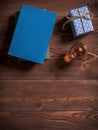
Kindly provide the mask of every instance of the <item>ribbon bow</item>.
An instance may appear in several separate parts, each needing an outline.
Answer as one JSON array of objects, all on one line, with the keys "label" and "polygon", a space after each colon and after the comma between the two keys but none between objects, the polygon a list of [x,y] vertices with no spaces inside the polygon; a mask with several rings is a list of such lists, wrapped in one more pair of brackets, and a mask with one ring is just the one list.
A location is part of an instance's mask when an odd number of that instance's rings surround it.
[{"label": "ribbon bow", "polygon": [[[66,18],[69,20],[67,21],[63,24],[62,29],[64,30],[66,24],[74,20],[74,19],[81,18],[89,19],[93,19],[94,16],[92,12],[86,12],[88,13],[78,14],[80,15],[70,17],[69,15],[66,15]],[[88,17],[88,15],[89,15],[89,16]]]}]

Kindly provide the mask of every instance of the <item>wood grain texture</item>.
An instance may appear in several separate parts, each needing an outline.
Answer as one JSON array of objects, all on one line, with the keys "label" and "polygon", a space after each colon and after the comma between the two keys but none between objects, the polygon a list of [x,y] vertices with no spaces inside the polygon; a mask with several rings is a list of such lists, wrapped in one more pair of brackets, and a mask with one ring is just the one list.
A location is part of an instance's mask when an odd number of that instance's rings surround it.
[{"label": "wood grain texture", "polygon": [[20,130],[18,129],[25,130],[36,130],[34,129],[41,130],[55,130],[53,129],[60,130],[65,130],[63,129],[70,130],[82,130],[86,129],[91,130],[98,130],[95,128],[98,128],[98,121],[97,123],[98,115],[98,111],[68,111],[46,112],[41,112],[23,111],[5,111],[0,113],[0,128],[3,130],[7,130],[11,129]]},{"label": "wood grain texture", "polygon": [[[69,65],[67,65],[64,63],[62,57],[60,60],[60,58],[58,59],[46,61],[43,65],[38,65],[38,64],[33,66],[32,63],[17,63],[16,61],[14,62],[5,58],[2,60],[7,63],[2,64],[1,62],[0,67],[0,79],[8,79],[6,80],[12,79],[10,80],[17,79],[15,80],[20,79],[18,80],[22,79],[35,80],[39,79],[43,80],[44,79],[48,80],[48,79],[52,80],[64,79],[75,79],[73,80],[82,79],[90,79],[94,80],[95,78],[97,81],[98,77],[98,69],[96,69],[96,68],[98,64],[98,59],[94,60],[94,61],[89,63],[84,66],[84,64],[80,62],[75,62]],[[32,68],[29,68],[30,67]]]},{"label": "wood grain texture", "polygon": [[[0,81],[1,86],[0,89],[0,109],[3,110],[43,110],[41,111],[49,110],[47,111],[51,110],[55,111],[60,110],[97,110],[98,108],[98,98],[97,100],[98,92],[98,81],[96,80],[92,81],[94,80],[89,81],[87,80],[81,82],[81,80],[77,81],[73,80],[67,80],[63,81],[55,80],[47,80],[49,81],[44,80],[36,81],[28,80],[24,81],[20,80],[19,81],[13,80],[15,81],[11,80],[6,81],[2,80],[3,81]],[[8,83],[8,87],[7,85]],[[93,89],[92,87],[93,85]]]},{"label": "wood grain texture", "polygon": [[[71,64],[67,65],[63,62],[63,57],[69,50],[72,45],[79,42],[84,43],[87,47],[89,51],[98,55],[98,0],[40,0],[34,0],[30,1],[26,0],[0,0],[0,130],[98,130],[98,68],[98,58],[89,63],[85,64],[84,61],[76,61]],[[44,64],[42,65],[37,64],[20,60],[13,57],[8,56],[7,52],[12,38],[16,23],[14,15],[16,11],[19,11],[21,4],[25,4],[55,12],[58,14],[55,26],[52,35],[50,43],[50,60],[46,60]],[[68,23],[66,27],[65,31],[62,31],[62,25],[65,21],[64,17],[71,9],[83,6],[88,5],[90,9],[94,14],[93,24],[94,26],[94,32],[87,35],[81,38],[73,39],[71,29]],[[88,54],[86,60],[92,59],[92,56]]]}]

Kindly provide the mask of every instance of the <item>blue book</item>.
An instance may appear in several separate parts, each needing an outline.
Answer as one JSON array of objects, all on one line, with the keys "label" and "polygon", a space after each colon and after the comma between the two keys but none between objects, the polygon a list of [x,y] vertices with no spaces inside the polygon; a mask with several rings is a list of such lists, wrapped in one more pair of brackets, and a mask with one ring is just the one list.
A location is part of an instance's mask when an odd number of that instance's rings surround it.
[{"label": "blue book", "polygon": [[[49,45],[46,53],[45,60],[50,59],[50,52]],[[14,16],[15,22],[16,23],[17,23],[18,17],[20,12],[18,11],[17,10]]]},{"label": "blue book", "polygon": [[26,60],[42,64],[44,63],[44,58],[45,60],[47,50],[50,42],[50,40],[54,26],[56,19],[57,14],[49,11],[36,8],[26,5],[22,5],[18,19],[14,33],[11,43],[11,44],[8,51],[8,55],[9,55]]}]

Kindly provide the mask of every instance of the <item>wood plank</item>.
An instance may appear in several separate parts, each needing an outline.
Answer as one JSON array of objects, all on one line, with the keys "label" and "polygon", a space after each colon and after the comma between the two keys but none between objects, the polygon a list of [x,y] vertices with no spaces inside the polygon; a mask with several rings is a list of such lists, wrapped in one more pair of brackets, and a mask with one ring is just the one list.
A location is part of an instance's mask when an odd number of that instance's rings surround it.
[{"label": "wood plank", "polygon": [[72,98],[74,99],[67,98],[66,100],[66,98],[62,99],[64,98],[56,99],[39,99],[41,100],[36,99],[36,100],[32,98],[0,98],[0,110],[5,110],[3,111],[12,110],[27,110],[42,111],[58,111],[71,110],[69,111],[74,110],[84,110],[82,111],[89,110],[98,110],[98,99],[90,98],[92,99],[85,98],[87,99],[80,98],[82,99],[76,99]]},{"label": "wood plank", "polygon": [[0,81],[0,109],[3,110],[38,110],[36,111],[44,110],[42,111],[49,110],[92,110],[97,110],[98,108],[98,85],[98,81],[96,80],[90,80],[92,81],[86,80],[82,80],[84,81],[79,80],[75,81],[76,80],[47,80],[49,81],[43,80],[38,81],[28,80],[5,80],[7,81],[4,80]]},{"label": "wood plank", "polygon": [[46,99],[51,97],[52,98],[64,98],[65,96],[67,97],[74,98],[89,97],[93,97],[97,98],[98,94],[97,95],[98,87],[98,81],[96,80],[0,80],[0,97],[23,97],[21,98],[28,97],[35,97],[39,99],[41,98],[45,98]]},{"label": "wood plank", "polygon": [[85,130],[98,130],[98,111],[70,111],[48,112],[42,112],[24,111],[4,111],[0,112],[0,128],[3,130],[8,130],[12,129],[19,130],[38,130],[46,130],[44,129],[51,130]]},{"label": "wood plank", "polygon": [[0,66],[0,79],[12,79],[10,80],[17,79],[29,79],[27,80],[34,79],[51,79],[49,80],[58,79],[73,79],[75,80],[80,79],[85,79],[83,80],[90,79],[98,79],[98,68],[97,70],[98,59],[96,59],[92,62],[88,63],[90,64],[85,64],[85,67],[83,63],[79,62],[75,62],[69,65],[66,65],[63,61],[61,57],[61,59],[53,60],[46,61],[43,65],[34,64],[25,62],[21,63],[19,63],[15,61],[14,62],[8,59],[4,58],[3,60],[4,62],[2,63],[1,61]]},{"label": "wood plank", "polygon": [[[79,7],[84,5],[88,5],[91,9],[95,10],[97,9],[98,1],[96,0],[88,0],[90,1],[86,0],[78,0],[80,1],[74,0],[70,0],[70,3],[69,0],[65,0],[67,1],[63,0],[59,1],[53,0],[47,1],[49,0],[43,0],[40,4],[39,0],[33,1],[29,1],[25,0],[21,1],[13,0],[15,1],[11,0],[4,0],[6,1],[1,0],[0,3],[1,11],[5,10],[3,9],[8,9],[4,11],[7,12],[7,10],[11,10],[12,9],[13,11],[20,8],[20,5],[26,3],[24,4],[28,4],[32,6],[37,6],[35,7],[50,9],[57,12],[61,12],[62,10],[62,15],[66,13],[64,12],[66,12],[73,8]],[[73,4],[69,4],[71,3],[73,2]],[[55,5],[56,2],[56,7]]]}]

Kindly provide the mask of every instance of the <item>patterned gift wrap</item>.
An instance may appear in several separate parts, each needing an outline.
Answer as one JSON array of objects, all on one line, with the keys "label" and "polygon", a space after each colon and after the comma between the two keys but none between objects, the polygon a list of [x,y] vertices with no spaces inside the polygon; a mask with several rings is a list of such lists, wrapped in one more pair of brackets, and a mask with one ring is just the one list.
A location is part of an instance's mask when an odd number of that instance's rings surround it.
[{"label": "patterned gift wrap", "polygon": [[[74,19],[69,23],[71,23],[71,27],[73,32],[74,37],[77,37],[87,33],[90,32],[94,31],[94,28],[93,27],[91,18],[90,13],[87,6],[83,6],[83,7],[71,10],[69,14],[70,19]],[[83,17],[78,17],[81,16]]]}]

